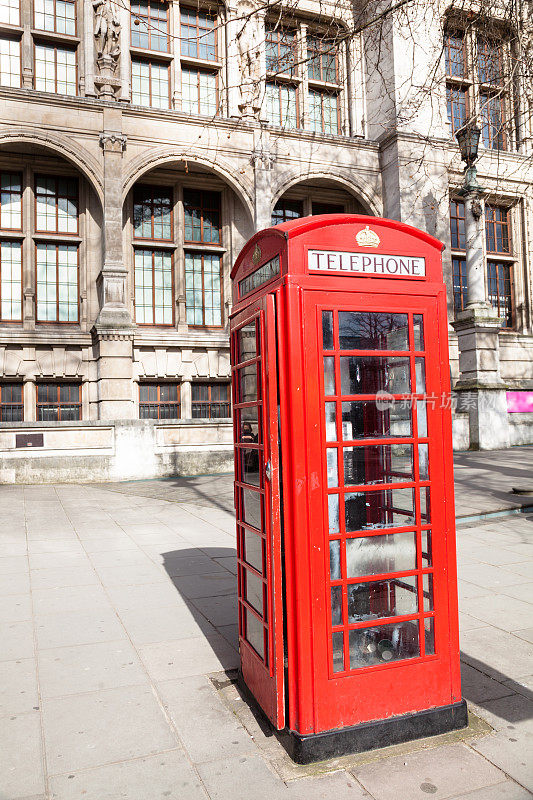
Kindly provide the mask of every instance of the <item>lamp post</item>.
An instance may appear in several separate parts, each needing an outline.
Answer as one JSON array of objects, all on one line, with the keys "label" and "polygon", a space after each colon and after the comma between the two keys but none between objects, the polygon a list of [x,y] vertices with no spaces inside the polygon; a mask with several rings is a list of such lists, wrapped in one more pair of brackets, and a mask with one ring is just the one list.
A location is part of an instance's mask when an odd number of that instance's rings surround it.
[{"label": "lamp post", "polygon": [[467,302],[466,309],[482,308],[487,309],[489,305],[486,299],[483,251],[483,211],[481,199],[484,191],[477,181],[477,170],[475,163],[478,157],[478,150],[481,131],[476,125],[468,123],[456,133],[462,160],[466,163],[463,186],[459,194],[464,198],[465,210],[466,267],[467,279]]}]

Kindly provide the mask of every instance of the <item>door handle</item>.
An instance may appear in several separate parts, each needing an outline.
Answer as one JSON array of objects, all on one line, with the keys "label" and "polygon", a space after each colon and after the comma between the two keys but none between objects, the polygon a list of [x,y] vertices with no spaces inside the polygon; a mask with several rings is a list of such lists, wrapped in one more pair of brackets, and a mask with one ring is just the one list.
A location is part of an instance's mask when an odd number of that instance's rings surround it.
[{"label": "door handle", "polygon": [[270,483],[271,479],[271,462],[272,461],[268,460],[265,465],[265,476],[266,478]]}]

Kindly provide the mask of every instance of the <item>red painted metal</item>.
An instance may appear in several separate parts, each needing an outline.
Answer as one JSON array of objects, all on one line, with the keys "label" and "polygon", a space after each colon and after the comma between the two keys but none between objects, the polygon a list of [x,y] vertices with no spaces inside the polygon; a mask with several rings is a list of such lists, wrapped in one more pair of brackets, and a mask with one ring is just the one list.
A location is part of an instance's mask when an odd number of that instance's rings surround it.
[{"label": "red painted metal", "polygon": [[[232,359],[234,382],[236,445],[236,499],[239,546],[239,604],[241,667],[246,683],[274,724],[306,735],[457,703],[461,698],[460,688],[449,367],[445,286],[442,278],[441,243],[426,233],[391,220],[355,215],[329,215],[299,219],[258,233],[246,244],[233,269]],[[261,332],[257,362],[262,388],[263,444],[258,447],[263,501],[265,556],[263,580],[267,614],[263,619],[266,658],[261,658],[247,634],[243,615],[250,610],[243,581],[249,568],[243,548],[244,515],[239,434],[243,404],[237,388],[239,330],[254,319]],[[425,275],[353,273],[346,255],[342,270],[316,271],[308,267],[308,250],[338,252],[371,258],[389,255],[391,271],[400,256],[425,260]],[[356,339],[346,346],[345,320],[382,320],[385,315],[396,315],[399,333],[371,349]],[[386,546],[398,554],[403,546],[413,560],[393,572],[366,566],[361,573],[350,551]],[[403,388],[382,399],[370,384],[373,371],[380,376],[400,375]],[[350,370],[357,371],[365,391],[346,389]],[[378,401],[393,404],[393,416],[386,410],[365,415]],[[332,340],[324,340],[322,311],[332,323]],[[391,420],[402,406],[407,409],[393,436]],[[374,419],[387,419],[390,429],[376,432]],[[323,361],[332,369],[326,388]],[[326,430],[325,403],[333,421]],[[333,256],[318,263],[339,265]],[[367,228],[377,236],[358,237]],[[351,418],[364,420],[359,429]],[[271,480],[265,474],[270,460]]]}]

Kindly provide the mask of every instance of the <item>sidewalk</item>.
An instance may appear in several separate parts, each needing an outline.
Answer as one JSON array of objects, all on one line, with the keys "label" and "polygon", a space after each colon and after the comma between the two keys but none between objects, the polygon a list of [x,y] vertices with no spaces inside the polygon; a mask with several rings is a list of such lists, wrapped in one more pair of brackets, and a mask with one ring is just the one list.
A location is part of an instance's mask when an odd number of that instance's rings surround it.
[{"label": "sidewalk", "polygon": [[[294,766],[266,727],[259,724],[229,678],[237,665],[234,528],[231,476],[207,477],[100,485],[0,486],[0,642],[0,800],[207,800],[331,800],[409,800],[431,796],[439,800],[524,800],[533,796],[532,744],[533,740],[533,513],[459,524],[458,547],[463,692],[473,713],[469,730],[309,767]],[[532,447],[496,453],[458,454],[456,504],[461,517],[532,503],[530,498],[508,496],[507,490],[533,477]]]}]

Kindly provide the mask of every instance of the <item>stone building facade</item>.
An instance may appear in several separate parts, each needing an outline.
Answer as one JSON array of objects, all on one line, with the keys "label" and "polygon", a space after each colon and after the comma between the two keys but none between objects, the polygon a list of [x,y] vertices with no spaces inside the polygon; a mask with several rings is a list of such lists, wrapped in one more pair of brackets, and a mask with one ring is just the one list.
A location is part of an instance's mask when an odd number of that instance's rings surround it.
[{"label": "stone building facade", "polygon": [[[493,446],[533,441],[533,414],[525,411],[533,390],[532,237],[531,157],[533,153],[530,87],[501,77],[513,57],[512,37],[503,20],[494,20],[489,37],[443,5],[418,2],[378,26],[362,27],[350,4],[300,1],[283,12],[254,7],[252,0],[231,0],[227,3],[147,0],[0,0],[0,480],[31,481],[142,477],[230,468],[232,455],[228,331],[231,266],[244,243],[257,230],[296,216],[336,211],[388,216],[418,226],[446,242],[444,261],[449,294],[452,377],[460,389],[461,372],[491,373],[491,389],[515,403],[499,417],[503,433],[490,441],[471,432],[478,423],[465,392],[455,417],[456,447]],[[500,316],[490,335],[465,338],[461,364],[453,318],[467,303],[462,167],[453,133],[473,113],[483,123],[478,177],[485,190],[482,212],[486,234],[483,249],[486,301]]]}]

